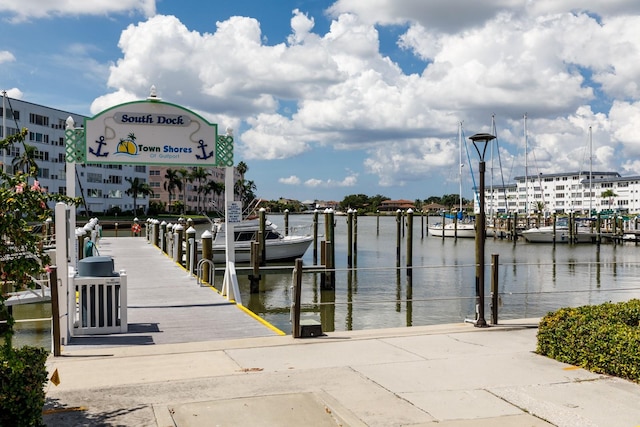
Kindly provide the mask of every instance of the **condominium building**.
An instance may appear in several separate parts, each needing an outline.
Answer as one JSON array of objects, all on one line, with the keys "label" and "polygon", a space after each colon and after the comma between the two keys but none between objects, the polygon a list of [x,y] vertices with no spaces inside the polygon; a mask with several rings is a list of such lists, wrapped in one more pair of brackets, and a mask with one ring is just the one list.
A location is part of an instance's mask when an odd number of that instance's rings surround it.
[{"label": "condominium building", "polygon": [[[539,212],[548,214],[555,213],[567,213],[594,214],[598,212],[616,212],[636,214],[640,212],[640,176],[630,176],[624,177],[616,172],[586,171],[515,177],[515,182],[504,185],[493,185],[485,187],[485,210],[487,214],[504,213],[534,214]],[[477,196],[474,205],[475,211],[479,211]]]}]

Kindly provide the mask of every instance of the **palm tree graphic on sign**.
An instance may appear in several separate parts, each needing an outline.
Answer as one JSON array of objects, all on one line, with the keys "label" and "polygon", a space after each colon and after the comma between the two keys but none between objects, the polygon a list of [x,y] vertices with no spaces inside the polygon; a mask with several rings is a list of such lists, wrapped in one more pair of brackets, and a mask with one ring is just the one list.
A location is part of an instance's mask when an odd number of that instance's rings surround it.
[{"label": "palm tree graphic on sign", "polygon": [[116,149],[116,153],[120,154],[137,155],[138,151],[137,143],[135,143],[136,137],[134,133],[130,133],[126,138],[121,138],[117,145]]}]

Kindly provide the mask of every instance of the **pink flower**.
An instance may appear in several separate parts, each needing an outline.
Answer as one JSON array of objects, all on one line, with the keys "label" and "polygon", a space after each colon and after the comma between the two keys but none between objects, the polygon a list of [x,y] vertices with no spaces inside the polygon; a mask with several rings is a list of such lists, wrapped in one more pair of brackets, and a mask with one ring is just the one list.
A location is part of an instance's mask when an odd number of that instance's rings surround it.
[{"label": "pink flower", "polygon": [[39,181],[35,180],[33,186],[31,188],[32,191],[36,191],[40,190],[40,188]]},{"label": "pink flower", "polygon": [[52,271],[51,267],[48,265],[46,265],[45,264],[44,269],[47,273],[51,273]]},{"label": "pink flower", "polygon": [[43,200],[42,202],[41,200],[40,205],[40,206],[42,209],[46,209],[46,205]]},{"label": "pink flower", "polygon": [[18,195],[19,194],[23,193],[24,188],[24,184],[20,184],[16,186],[15,191]]}]

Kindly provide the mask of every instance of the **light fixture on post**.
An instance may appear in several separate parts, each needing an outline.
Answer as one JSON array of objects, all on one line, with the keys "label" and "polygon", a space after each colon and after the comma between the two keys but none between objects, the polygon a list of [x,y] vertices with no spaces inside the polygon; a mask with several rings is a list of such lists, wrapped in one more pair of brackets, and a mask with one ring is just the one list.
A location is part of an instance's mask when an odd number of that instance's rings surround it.
[{"label": "light fixture on post", "polygon": [[472,141],[479,156],[479,188],[478,192],[479,210],[478,221],[476,221],[476,294],[477,316],[475,327],[486,327],[487,325],[484,315],[484,295],[485,273],[484,275],[485,259],[486,221],[485,216],[485,156],[487,147],[490,141],[496,138],[495,136],[487,133],[478,133],[468,138]]}]

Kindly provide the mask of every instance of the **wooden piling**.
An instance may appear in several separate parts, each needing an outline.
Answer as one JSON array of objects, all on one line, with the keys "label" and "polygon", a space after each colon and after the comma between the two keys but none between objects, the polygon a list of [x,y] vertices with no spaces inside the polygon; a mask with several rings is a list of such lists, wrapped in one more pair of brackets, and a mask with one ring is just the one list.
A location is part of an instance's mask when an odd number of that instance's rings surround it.
[{"label": "wooden piling", "polygon": [[[202,258],[209,261],[213,262],[213,253],[212,246],[213,238],[212,234],[208,229],[201,235],[202,247]],[[202,279],[205,283],[213,284],[213,277],[214,271],[210,271],[210,267],[209,263],[203,264]]]},{"label": "wooden piling", "polygon": [[287,209],[285,209],[284,214],[284,226],[285,230],[284,231],[284,235],[287,236],[289,235],[289,210]]},{"label": "wooden piling", "polygon": [[53,352],[54,356],[61,356],[61,338],[60,321],[59,302],[57,272],[57,267],[55,266],[50,267],[49,280],[51,296],[52,326]]},{"label": "wooden piling", "polygon": [[407,250],[406,260],[407,272],[407,276],[412,276],[412,262],[413,230],[413,226],[414,214],[412,209],[408,209],[407,214],[407,247],[406,252]]},{"label": "wooden piling", "polygon": [[259,268],[260,266],[260,246],[259,242],[253,241],[250,248],[250,261],[252,269],[252,273],[248,276],[250,284],[250,293],[253,294],[259,293],[259,288],[261,277]]},{"label": "wooden piling", "polygon": [[353,213],[351,209],[347,210],[347,264],[348,268],[353,268],[353,251],[352,253],[353,245]]},{"label": "wooden piling", "polygon": [[400,268],[401,248],[401,229],[402,225],[401,223],[402,219],[401,212],[399,209],[396,212],[396,267]]},{"label": "wooden piling", "polygon": [[317,209],[315,209],[313,215],[313,261],[314,265],[317,264],[318,246],[318,224],[319,214]]},{"label": "wooden piling", "polygon": [[266,265],[266,244],[265,240],[266,236],[266,211],[263,207],[259,211],[259,222],[258,241],[260,244],[260,265]]},{"label": "wooden piling", "polygon": [[302,259],[299,258],[295,260],[293,275],[294,279],[294,300],[293,309],[292,330],[292,334],[293,338],[300,338],[300,327],[301,299],[302,277]]},{"label": "wooden piling", "polygon": [[357,237],[358,233],[358,215],[357,210],[354,210],[353,219],[353,265],[356,269],[357,267],[357,255],[358,241]]}]

